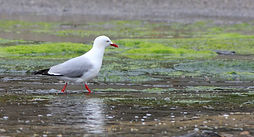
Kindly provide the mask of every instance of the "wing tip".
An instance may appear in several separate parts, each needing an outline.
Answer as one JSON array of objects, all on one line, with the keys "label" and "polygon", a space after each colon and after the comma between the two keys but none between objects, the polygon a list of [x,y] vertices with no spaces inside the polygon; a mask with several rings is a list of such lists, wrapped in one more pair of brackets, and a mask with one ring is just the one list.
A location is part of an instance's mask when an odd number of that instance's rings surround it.
[{"label": "wing tip", "polygon": [[39,74],[44,75],[48,75],[48,73],[49,69],[45,69],[41,70],[33,72],[34,75],[38,75]]},{"label": "wing tip", "polygon": [[52,76],[64,76],[59,74],[55,74],[49,73],[49,70],[51,69],[44,69],[42,70],[41,70],[33,72],[34,75],[38,75],[38,74]]}]

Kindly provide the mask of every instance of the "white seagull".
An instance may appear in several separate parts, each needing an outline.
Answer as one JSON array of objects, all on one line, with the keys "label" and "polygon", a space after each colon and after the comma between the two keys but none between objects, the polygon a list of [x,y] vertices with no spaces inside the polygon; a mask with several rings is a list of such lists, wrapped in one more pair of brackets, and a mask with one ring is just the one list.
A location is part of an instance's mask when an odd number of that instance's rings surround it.
[{"label": "white seagull", "polygon": [[37,71],[33,74],[39,74],[53,76],[60,76],[58,77],[66,82],[62,90],[60,91],[64,92],[67,86],[68,81],[69,82],[74,82],[79,83],[84,82],[85,87],[91,94],[91,90],[87,87],[87,82],[95,77],[96,77],[100,70],[102,64],[104,52],[106,47],[111,46],[117,47],[118,49],[118,45],[114,44],[107,36],[98,36],[94,41],[92,49],[91,49],[86,53],[80,56],[73,58],[62,63],[51,67],[49,69],[45,69]]}]

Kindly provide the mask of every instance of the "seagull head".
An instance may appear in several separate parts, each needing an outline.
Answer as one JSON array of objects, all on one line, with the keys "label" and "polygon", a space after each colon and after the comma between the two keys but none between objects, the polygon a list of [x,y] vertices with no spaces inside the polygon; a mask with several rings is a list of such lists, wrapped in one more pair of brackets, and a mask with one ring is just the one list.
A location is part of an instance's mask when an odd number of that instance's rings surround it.
[{"label": "seagull head", "polygon": [[98,36],[94,41],[94,46],[101,46],[99,47],[103,46],[105,48],[109,46],[112,46],[118,48],[118,45],[114,44],[107,36]]}]

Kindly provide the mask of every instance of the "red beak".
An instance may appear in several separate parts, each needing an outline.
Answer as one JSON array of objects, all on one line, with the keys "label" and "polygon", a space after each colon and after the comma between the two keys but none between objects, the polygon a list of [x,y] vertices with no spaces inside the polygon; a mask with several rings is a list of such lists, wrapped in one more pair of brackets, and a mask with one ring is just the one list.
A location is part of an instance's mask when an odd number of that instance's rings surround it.
[{"label": "red beak", "polygon": [[110,45],[115,47],[118,48],[118,45],[114,44],[110,44]]}]

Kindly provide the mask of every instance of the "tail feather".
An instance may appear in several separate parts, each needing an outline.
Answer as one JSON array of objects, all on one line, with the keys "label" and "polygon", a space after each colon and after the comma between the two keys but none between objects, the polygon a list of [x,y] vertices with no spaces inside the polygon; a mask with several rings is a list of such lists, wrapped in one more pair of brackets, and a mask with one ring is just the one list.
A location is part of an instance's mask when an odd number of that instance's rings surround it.
[{"label": "tail feather", "polygon": [[33,73],[35,75],[39,74],[44,75],[50,75],[48,73],[49,69],[42,69],[44,70],[40,70]]},{"label": "tail feather", "polygon": [[36,71],[32,74],[37,75],[38,74],[52,76],[64,76],[62,75],[58,75],[50,74],[48,73],[49,69],[45,69],[37,71]]}]

